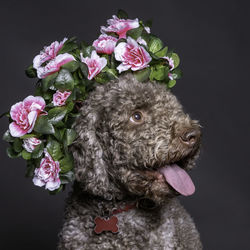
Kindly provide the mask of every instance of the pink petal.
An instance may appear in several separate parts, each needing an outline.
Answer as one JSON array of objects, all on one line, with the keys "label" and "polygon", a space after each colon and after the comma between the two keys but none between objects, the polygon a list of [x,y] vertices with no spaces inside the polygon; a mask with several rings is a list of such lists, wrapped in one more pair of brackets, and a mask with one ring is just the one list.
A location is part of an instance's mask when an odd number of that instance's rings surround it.
[{"label": "pink petal", "polygon": [[118,39],[114,37],[106,35],[107,34],[104,34],[100,35],[98,39],[97,39],[93,42],[93,46],[95,47],[97,52],[99,53],[110,54],[114,51],[114,48]]},{"label": "pink petal", "polygon": [[38,116],[37,111],[33,111],[28,114],[28,119],[30,127],[28,131],[26,132],[29,133],[33,130],[37,117]]},{"label": "pink petal", "polygon": [[74,56],[68,53],[66,53],[58,55],[55,59],[55,63],[60,67],[65,64],[71,61],[74,61],[75,60]]},{"label": "pink petal", "polygon": [[127,42],[130,46],[131,45],[136,48],[140,46],[139,45],[133,38],[129,37],[127,38]]},{"label": "pink petal", "polygon": [[117,69],[119,72],[120,73],[124,71],[126,71],[131,68],[131,65],[126,65],[122,63],[117,67]]},{"label": "pink petal", "polygon": [[57,41],[56,41],[52,43],[48,46],[45,46],[43,51],[41,51],[39,55],[35,56],[35,57],[33,60],[33,66],[36,70],[37,69],[45,62],[49,60],[50,60],[54,59],[59,51],[62,47],[65,42],[66,42],[67,38],[64,38],[60,43]]},{"label": "pink petal", "polygon": [[113,15],[113,19],[109,19],[107,22],[109,26],[107,27],[101,26],[101,33],[112,32],[114,32],[119,35],[119,39],[122,38],[126,38],[126,32],[131,29],[133,29],[139,27],[139,22],[137,18],[133,20],[129,19],[119,19],[117,16]]},{"label": "pink petal", "polygon": [[9,127],[10,133],[13,137],[20,137],[28,133],[26,132],[28,131],[21,129],[23,128],[20,128],[15,122],[11,122],[13,123],[10,123]]},{"label": "pink petal", "polygon": [[114,50],[115,58],[117,61],[123,61],[123,56],[125,53],[127,49],[126,48],[127,44],[124,42],[120,42],[115,48]]},{"label": "pink petal", "polygon": [[33,179],[34,186],[35,185],[41,187],[45,185],[45,182],[35,176]]},{"label": "pink petal", "polygon": [[54,59],[49,62],[45,67],[39,67],[37,70],[37,74],[38,78],[42,79],[43,78],[47,77],[47,76],[52,74],[60,70],[60,67],[65,64],[71,61],[75,60],[75,58],[70,54],[66,53],[58,55],[55,59]]},{"label": "pink petal", "polygon": [[35,110],[39,110],[42,111],[45,107],[46,104],[44,99],[40,96],[30,96],[26,97],[23,101],[24,106],[27,107],[31,107],[31,111]]},{"label": "pink petal", "polygon": [[23,102],[19,102],[13,105],[12,106],[10,111],[10,115],[13,120],[17,120],[19,116],[19,114],[18,116],[19,111],[23,109]]},{"label": "pink petal", "polygon": [[59,188],[61,183],[60,179],[59,178],[55,181],[48,181],[46,184],[45,189],[49,189],[47,190],[53,191]]},{"label": "pink petal", "polygon": [[82,54],[83,53],[80,53],[81,59],[82,62],[86,64],[87,64],[89,72],[88,77],[89,80],[93,79],[93,77],[94,77],[106,66],[107,62],[106,58],[98,56],[95,50],[93,50],[90,58],[88,57],[84,58]]}]

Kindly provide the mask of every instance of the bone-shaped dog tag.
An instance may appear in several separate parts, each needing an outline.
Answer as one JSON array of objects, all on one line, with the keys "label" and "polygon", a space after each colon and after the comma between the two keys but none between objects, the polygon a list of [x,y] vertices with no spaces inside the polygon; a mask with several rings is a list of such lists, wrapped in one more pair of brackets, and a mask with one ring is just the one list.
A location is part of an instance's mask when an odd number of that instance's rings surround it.
[{"label": "bone-shaped dog tag", "polygon": [[99,217],[97,217],[94,219],[95,225],[96,225],[94,229],[95,233],[100,234],[104,231],[111,231],[113,233],[118,233],[118,228],[117,224],[118,222],[118,218],[115,216],[111,216],[111,217],[107,219]]}]

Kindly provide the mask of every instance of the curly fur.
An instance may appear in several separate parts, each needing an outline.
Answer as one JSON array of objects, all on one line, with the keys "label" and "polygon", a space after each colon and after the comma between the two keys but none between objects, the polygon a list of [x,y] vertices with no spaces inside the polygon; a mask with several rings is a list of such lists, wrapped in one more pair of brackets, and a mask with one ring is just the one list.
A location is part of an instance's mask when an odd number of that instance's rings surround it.
[{"label": "curly fur", "polygon": [[[199,139],[193,147],[188,147],[180,142],[180,137],[187,129],[195,129],[199,132],[199,124],[184,113],[182,107],[174,95],[163,86],[157,83],[138,83],[130,73],[120,78],[118,82],[111,82],[104,85],[100,85],[92,92],[84,103],[75,126],[79,136],[72,146],[72,150],[75,162],[75,168],[76,180],[72,194],[68,200],[64,225],[60,235],[59,249],[202,249],[198,233],[191,218],[175,197],[178,193],[171,188],[157,170],[164,165],[178,162],[185,169],[190,170],[195,164],[199,149]],[[94,234],[94,217],[99,216],[109,216],[114,208],[119,208],[131,202],[137,202],[137,208],[117,215],[119,222],[119,233],[104,232],[100,235]],[[131,118],[135,112],[140,112],[143,118],[140,122],[134,122]],[[156,206],[150,207],[145,207],[145,202],[150,201]]]}]

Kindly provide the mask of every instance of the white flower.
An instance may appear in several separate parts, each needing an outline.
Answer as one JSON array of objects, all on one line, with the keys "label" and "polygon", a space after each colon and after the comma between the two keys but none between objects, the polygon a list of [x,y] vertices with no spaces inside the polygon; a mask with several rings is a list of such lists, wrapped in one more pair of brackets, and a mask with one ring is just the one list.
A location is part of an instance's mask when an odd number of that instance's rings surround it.
[{"label": "white flower", "polygon": [[81,52],[81,55],[80,53],[81,59],[81,61],[87,65],[88,67],[88,78],[89,80],[93,79],[96,75],[100,73],[103,68],[107,65],[107,59],[98,55],[97,54],[95,50],[93,50],[91,54],[91,57],[88,57],[84,58]]},{"label": "white flower", "polygon": [[34,174],[33,181],[34,185],[41,187],[45,185],[45,189],[49,189],[51,191],[55,190],[59,188],[61,183],[59,176],[60,169],[60,165],[58,161],[54,161],[51,156],[47,151],[45,148],[44,153],[45,153],[45,157],[41,160],[40,165],[40,167],[35,169]]},{"label": "white flower", "polygon": [[42,141],[34,137],[26,139],[23,140],[23,148],[28,152],[32,153],[37,146],[42,143]]}]

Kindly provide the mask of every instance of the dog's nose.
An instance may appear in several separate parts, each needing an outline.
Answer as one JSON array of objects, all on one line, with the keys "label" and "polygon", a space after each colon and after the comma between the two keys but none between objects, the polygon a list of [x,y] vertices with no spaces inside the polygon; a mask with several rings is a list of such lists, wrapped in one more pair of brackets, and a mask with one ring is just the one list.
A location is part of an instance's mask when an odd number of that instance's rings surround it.
[{"label": "dog's nose", "polygon": [[192,129],[188,129],[183,132],[180,136],[181,142],[189,147],[192,147],[199,141],[200,137],[200,130],[198,128],[194,128]]}]

